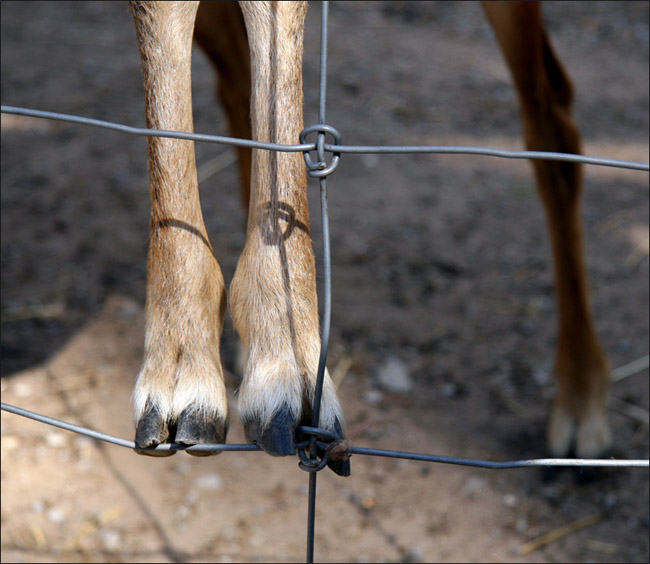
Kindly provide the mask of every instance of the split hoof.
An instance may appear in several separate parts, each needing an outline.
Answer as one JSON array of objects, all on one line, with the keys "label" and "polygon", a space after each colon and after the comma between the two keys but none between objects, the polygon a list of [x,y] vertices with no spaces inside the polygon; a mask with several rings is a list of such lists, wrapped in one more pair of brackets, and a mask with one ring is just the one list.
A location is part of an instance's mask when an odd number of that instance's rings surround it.
[{"label": "split hoof", "polygon": [[[160,457],[172,456],[177,450],[155,450],[157,446],[164,443],[175,443],[190,446],[204,444],[221,444],[225,443],[228,425],[226,420],[215,415],[210,417],[194,409],[188,408],[183,411],[176,421],[168,421],[163,418],[156,407],[150,407],[137,424],[135,441],[136,445],[135,452],[144,455]],[[206,451],[194,450],[187,453],[196,456],[206,456],[219,454],[219,451]]]}]

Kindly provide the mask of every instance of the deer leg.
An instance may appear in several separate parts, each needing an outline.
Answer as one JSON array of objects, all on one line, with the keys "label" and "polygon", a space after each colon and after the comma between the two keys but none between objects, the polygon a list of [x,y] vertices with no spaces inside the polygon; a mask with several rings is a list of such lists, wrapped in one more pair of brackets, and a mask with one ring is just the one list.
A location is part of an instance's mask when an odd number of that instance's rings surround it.
[{"label": "deer leg", "polygon": [[[225,284],[208,239],[201,213],[193,143],[189,141],[150,137],[148,141],[151,200],[150,242],[147,263],[146,329],[144,359],[134,390],[134,410],[136,429],[136,451],[141,454],[166,455],[175,451],[159,453],[148,449],[166,441],[187,444],[223,443],[227,432],[227,402],[219,352],[219,341],[226,304]],[[143,72],[147,127],[156,129],[193,131],[191,96],[191,46],[197,2],[131,2],[131,10],[135,21]]]},{"label": "deer leg", "polygon": [[[252,138],[250,119],[250,102],[251,80],[249,50],[245,24],[237,1],[221,1],[217,2],[200,2],[194,32],[194,38],[210,60],[219,75],[218,94],[228,118],[230,135],[236,138],[248,139]],[[250,189],[251,161],[251,149],[246,147],[237,147],[242,189],[241,193],[244,206],[248,210]]]},{"label": "deer leg", "polygon": [[[610,445],[611,441],[606,412],[606,400],[609,383],[609,365],[596,333],[589,303],[587,275],[584,259],[583,229],[580,216],[581,166],[573,163],[535,160],[533,164],[538,188],[547,216],[553,257],[558,316],[558,336],[555,369],[557,392],[549,427],[549,445],[554,456],[566,456],[573,448],[578,457],[599,457]],[[493,26],[513,76],[521,107],[526,145],[529,150],[580,153],[579,133],[571,117],[572,84],[553,50],[542,24],[538,2],[485,2],[484,7]]]},{"label": "deer leg", "polygon": [[[244,376],[239,393],[239,405],[248,441],[256,443],[273,456],[287,455],[295,452],[295,427],[310,423],[320,344],[314,257],[310,238],[305,165],[301,154],[253,150],[252,178],[246,243],[231,286],[230,307],[235,326],[241,337],[246,353]],[[241,2],[248,34],[252,69],[252,125],[254,139],[294,145],[303,127],[302,106],[302,44],[306,2]],[[340,438],[343,434],[343,417],[332,380],[326,375],[321,406],[320,426],[333,432]],[[330,465],[339,474],[349,474],[349,463]]]}]

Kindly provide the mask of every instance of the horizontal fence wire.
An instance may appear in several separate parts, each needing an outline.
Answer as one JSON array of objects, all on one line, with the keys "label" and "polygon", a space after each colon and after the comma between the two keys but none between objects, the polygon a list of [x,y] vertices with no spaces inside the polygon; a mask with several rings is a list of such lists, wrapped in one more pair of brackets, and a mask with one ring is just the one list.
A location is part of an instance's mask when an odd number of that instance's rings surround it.
[{"label": "horizontal fence wire", "polygon": [[[350,446],[346,449],[348,454],[353,454],[403,459],[493,469],[505,469],[540,466],[579,466],[602,467],[627,467],[650,468],[650,460],[636,459],[627,460],[615,459],[574,459],[552,458],[521,460],[498,462],[427,454],[383,449]],[[2,402],[1,409],[10,413],[18,415],[43,423],[95,439],[131,449],[135,448],[135,442],[103,433],[81,426],[37,413]],[[172,443],[158,445],[154,450],[160,451],[175,450],[212,452],[235,451],[262,451],[257,444],[205,444],[190,446]]]},{"label": "horizontal fence wire", "polygon": [[[518,151],[468,146],[438,146],[376,145],[372,146],[331,144],[325,143],[323,147],[325,151],[333,153],[366,154],[372,153],[391,154],[433,154],[474,155],[514,159],[554,160],[650,172],[650,165],[646,163],[555,152],[527,151]],[[244,147],[281,152],[304,152],[316,150],[316,143],[304,143],[291,145],[265,142],[214,135],[133,127],[121,124],[79,116],[12,106],[2,105],[0,109],[2,113],[60,121],[97,127],[142,136],[163,137]]]}]

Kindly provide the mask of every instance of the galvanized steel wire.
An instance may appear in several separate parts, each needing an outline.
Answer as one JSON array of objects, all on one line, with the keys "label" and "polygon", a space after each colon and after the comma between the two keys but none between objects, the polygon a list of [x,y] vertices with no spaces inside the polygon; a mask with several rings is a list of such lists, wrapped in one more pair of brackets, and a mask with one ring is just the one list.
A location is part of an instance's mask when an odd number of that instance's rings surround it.
[{"label": "galvanized steel wire", "polygon": [[[349,454],[354,454],[423,461],[492,469],[502,469],[528,467],[553,466],[629,467],[643,468],[650,467],[650,461],[641,459],[624,460],[616,459],[574,459],[552,458],[520,460],[499,462],[434,455],[401,451],[350,446],[347,450]],[[135,448],[134,442],[41,414],[2,402],[1,409],[7,412],[95,439],[131,449]],[[173,450],[214,452],[237,451],[262,451],[257,444],[206,444],[190,446],[179,444],[171,443],[158,445],[154,450],[164,451]]]},{"label": "galvanized steel wire", "polygon": [[[317,471],[325,466],[327,451],[321,460],[318,456],[318,449],[324,447],[317,437],[329,434],[318,428],[321,396],[326,364],[331,320],[331,270],[328,203],[326,177],[334,171],[342,153],[355,154],[365,153],[386,154],[433,154],[476,155],[514,159],[534,159],[564,161],[650,172],[650,165],[644,163],[553,152],[514,151],[489,148],[461,146],[376,146],[342,145],[338,131],[326,123],[327,57],[328,2],[324,0],[321,4],[321,32],[318,124],[306,128],[300,133],[300,144],[287,145],[221,136],[141,128],[73,115],[2,105],[2,113],[54,120],[108,129],[135,135],[164,137],[274,151],[303,153],[309,175],[319,179],[324,262],[323,291],[324,310],[321,331],[321,348],[314,397],[312,426],[297,429],[301,434],[310,438],[297,444],[301,460],[300,467],[310,473],[307,527],[307,562],[313,562],[314,547]],[[400,451],[359,447],[347,445],[345,455],[377,456],[494,469],[548,466],[560,466],[650,468],[650,460],[582,459],[568,459],[548,458],[497,462]],[[134,449],[136,443],[7,404],[1,403],[2,410],[123,447]],[[154,450],[195,450],[216,452],[231,451],[261,451],[256,444],[222,444],[200,445],[160,444]],[[316,142],[306,143],[307,136],[313,133],[317,134]],[[316,151],[317,161],[312,161],[310,151]],[[327,134],[334,138],[334,144],[326,142]],[[330,153],[332,158],[328,163],[325,153]]]},{"label": "galvanized steel wire", "polygon": [[[650,164],[646,163],[564,153],[533,151],[518,151],[471,146],[401,145],[348,145],[324,143],[323,150],[336,155],[345,154],[431,154],[474,155],[513,159],[553,160],[580,163],[590,165],[620,168],[650,172]],[[74,115],[6,105],[1,105],[0,109],[2,113],[73,123],[107,129],[140,136],[175,138],[179,139],[282,152],[307,152],[317,149],[317,143],[303,143],[291,145],[257,141],[237,138],[196,133],[141,128]],[[312,128],[327,131],[336,131],[330,126],[317,126]]]}]

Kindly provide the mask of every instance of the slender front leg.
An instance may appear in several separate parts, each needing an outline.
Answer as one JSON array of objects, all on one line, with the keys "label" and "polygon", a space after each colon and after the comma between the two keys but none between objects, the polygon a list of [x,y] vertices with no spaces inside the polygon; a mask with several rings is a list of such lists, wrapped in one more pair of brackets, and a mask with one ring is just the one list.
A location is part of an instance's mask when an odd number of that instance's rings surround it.
[{"label": "slender front leg", "polygon": [[[579,457],[588,458],[602,455],[610,445],[611,439],[606,413],[606,400],[609,383],[609,365],[596,333],[589,302],[582,224],[580,216],[580,196],[582,180],[580,165],[564,162],[534,160],[534,166],[538,189],[546,211],[553,255],[558,316],[558,341],[556,359],[557,394],[549,429],[549,445],[554,456],[566,456],[572,448]],[[580,154],[580,136],[571,116],[572,85],[551,46],[542,24],[539,4],[535,2],[485,2],[484,6],[496,33],[513,76],[521,106],[526,144],[529,150],[573,153]]]},{"label": "slender front leg", "polygon": [[[227,428],[227,403],[219,352],[219,342],[226,303],[225,283],[208,239],[201,213],[193,142],[151,137],[148,141],[151,200],[150,246],[147,261],[146,327],[144,361],[134,390],[134,410],[136,429],[136,451],[142,454],[164,455],[147,449],[165,441],[187,444],[224,442]],[[131,9],[135,21],[143,71],[147,128],[193,131],[191,96],[191,45],[197,2],[131,2]]]},{"label": "slender front leg", "polygon": [[[243,382],[239,394],[239,404],[248,440],[257,443],[271,455],[287,455],[295,452],[294,436],[296,426],[310,423],[320,344],[314,257],[310,238],[305,165],[301,153],[283,153],[253,150],[252,184],[246,243],[231,288],[231,313],[246,350],[246,362]],[[302,46],[306,2],[241,2],[248,33],[252,68],[252,126],[254,139],[285,144],[296,144],[303,126],[302,107]],[[320,425],[343,438],[343,418],[333,383],[327,374],[324,386]],[[341,474],[349,474],[349,463],[333,464],[332,469]]]}]

